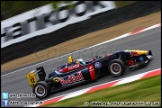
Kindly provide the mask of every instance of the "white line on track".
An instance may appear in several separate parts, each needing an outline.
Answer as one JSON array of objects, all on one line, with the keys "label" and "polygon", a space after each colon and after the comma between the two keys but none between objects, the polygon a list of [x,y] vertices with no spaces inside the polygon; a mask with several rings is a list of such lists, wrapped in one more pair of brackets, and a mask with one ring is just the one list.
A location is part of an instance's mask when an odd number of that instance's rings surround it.
[{"label": "white line on track", "polygon": [[[110,40],[105,41],[95,45],[85,48],[72,52],[61,56],[50,59],[36,64],[34,65],[22,68],[9,73],[1,76],[2,77],[15,73],[19,71],[33,67],[43,63],[51,61],[57,59],[61,58],[74,53],[87,49],[89,49],[100,45],[114,41],[127,37],[131,35],[131,32],[127,33],[118,37],[114,38]],[[141,33],[152,29],[157,28],[162,25],[160,24],[162,23],[151,26],[140,32]]]}]

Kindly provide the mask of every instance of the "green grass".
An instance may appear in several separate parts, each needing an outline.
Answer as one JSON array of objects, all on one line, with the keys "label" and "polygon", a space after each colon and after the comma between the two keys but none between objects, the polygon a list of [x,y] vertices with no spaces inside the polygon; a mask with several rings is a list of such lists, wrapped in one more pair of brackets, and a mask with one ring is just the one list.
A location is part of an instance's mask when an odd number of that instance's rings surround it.
[{"label": "green grass", "polygon": [[134,3],[138,1],[115,1],[117,8],[123,7],[127,5],[133,4]]},{"label": "green grass", "polygon": [[[84,103],[88,101],[89,105],[86,105],[86,107],[94,107],[90,105],[92,102],[96,102],[95,101],[100,103],[101,101],[103,102],[139,102],[143,104],[142,102],[145,102],[145,105],[154,104],[154,106],[152,107],[161,106],[161,76],[159,75],[157,76],[141,80],[136,81],[129,83],[105,89],[99,90],[98,91],[87,94],[82,95],[68,99],[55,103],[48,104],[43,106],[48,107],[84,107]],[[138,104],[136,105],[138,105],[137,107],[140,105]],[[130,103],[126,103],[128,104]]]}]

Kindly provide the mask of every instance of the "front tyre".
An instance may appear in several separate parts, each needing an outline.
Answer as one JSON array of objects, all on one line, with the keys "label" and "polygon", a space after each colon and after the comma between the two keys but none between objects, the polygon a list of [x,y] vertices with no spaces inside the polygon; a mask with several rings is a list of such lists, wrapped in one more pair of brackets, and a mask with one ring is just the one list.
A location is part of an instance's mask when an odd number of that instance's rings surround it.
[{"label": "front tyre", "polygon": [[125,71],[126,67],[123,61],[119,59],[115,59],[111,61],[108,66],[108,70],[113,76],[118,77],[116,76],[121,76]]},{"label": "front tyre", "polygon": [[42,99],[48,96],[50,92],[49,86],[45,81],[41,81],[39,82],[34,86],[33,91],[33,92],[36,96],[38,98]]}]

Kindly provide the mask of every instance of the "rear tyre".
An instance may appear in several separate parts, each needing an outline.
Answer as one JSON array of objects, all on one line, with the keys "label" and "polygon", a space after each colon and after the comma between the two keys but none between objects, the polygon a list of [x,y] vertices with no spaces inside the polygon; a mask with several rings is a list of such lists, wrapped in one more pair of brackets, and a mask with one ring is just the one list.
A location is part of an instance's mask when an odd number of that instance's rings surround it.
[{"label": "rear tyre", "polygon": [[126,67],[123,61],[119,59],[115,59],[111,61],[108,66],[108,71],[112,74],[110,75],[116,76],[114,77],[121,76],[125,71]]},{"label": "rear tyre", "polygon": [[35,86],[34,85],[33,92],[36,96],[38,98],[42,99],[48,96],[50,93],[49,85],[44,81],[42,81],[38,82]]}]

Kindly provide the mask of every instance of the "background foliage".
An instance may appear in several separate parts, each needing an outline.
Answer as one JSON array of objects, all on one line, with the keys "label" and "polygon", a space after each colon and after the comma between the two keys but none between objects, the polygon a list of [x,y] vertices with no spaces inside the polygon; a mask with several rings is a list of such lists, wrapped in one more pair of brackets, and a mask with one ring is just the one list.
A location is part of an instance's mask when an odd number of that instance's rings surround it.
[{"label": "background foliage", "polygon": [[[70,1],[1,1],[1,21],[2,21],[11,17],[28,11],[44,5],[51,3],[53,4],[54,9],[57,9],[57,3],[62,2],[64,2],[69,4],[72,2]],[[128,5],[135,2],[137,1],[115,1],[118,8]]]}]

